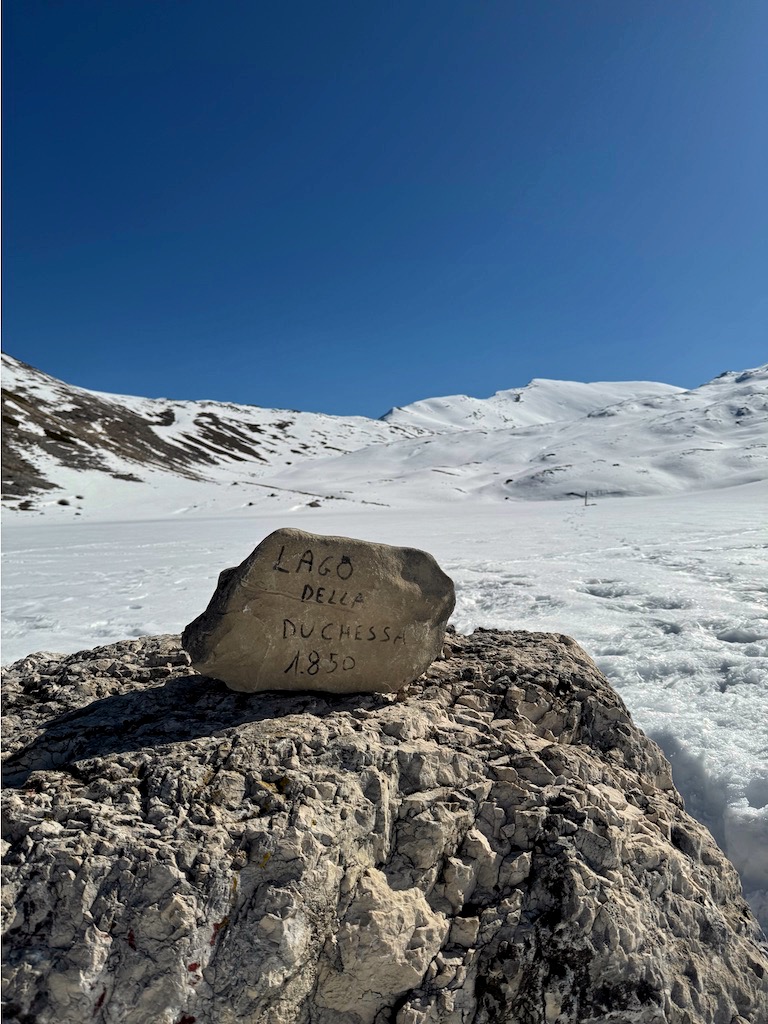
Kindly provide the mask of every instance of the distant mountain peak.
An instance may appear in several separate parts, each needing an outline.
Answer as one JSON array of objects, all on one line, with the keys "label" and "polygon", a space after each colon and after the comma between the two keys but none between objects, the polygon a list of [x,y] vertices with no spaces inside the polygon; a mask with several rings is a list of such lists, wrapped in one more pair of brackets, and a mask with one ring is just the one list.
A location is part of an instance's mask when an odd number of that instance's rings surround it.
[{"label": "distant mountain peak", "polygon": [[488,429],[516,426],[522,427],[567,421],[588,415],[596,410],[630,398],[655,397],[677,393],[683,389],[669,385],[651,382],[601,382],[587,383],[534,378],[525,387],[500,390],[488,398],[480,399],[465,395],[457,395],[426,399],[391,410],[382,418],[387,422],[418,427],[437,432],[448,430],[477,429],[481,425]]}]

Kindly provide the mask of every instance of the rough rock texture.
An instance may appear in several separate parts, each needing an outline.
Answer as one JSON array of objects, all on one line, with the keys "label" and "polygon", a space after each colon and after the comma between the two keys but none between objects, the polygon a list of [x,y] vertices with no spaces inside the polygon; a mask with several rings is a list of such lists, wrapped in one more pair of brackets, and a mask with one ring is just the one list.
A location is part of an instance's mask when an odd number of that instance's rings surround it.
[{"label": "rough rock texture", "polygon": [[316,690],[335,693],[395,692],[419,677],[440,653],[446,626],[455,603],[454,585],[430,554],[416,549],[284,528],[269,534],[239,566],[222,572],[207,610],[183,630],[182,643],[197,671],[225,682],[232,689],[245,692],[272,690]]},{"label": "rough rock texture", "polygon": [[573,640],[548,634],[478,632],[469,637],[448,636],[445,654],[407,694],[327,697],[309,693],[243,695],[190,673],[176,637],[127,642],[64,658],[41,654],[20,661],[6,673],[5,907],[6,1020],[39,1024],[236,1024],[663,1024],[763,1024],[768,1018],[768,963],[734,871],[703,827],[685,814],[660,750],[634,727],[620,699]]}]

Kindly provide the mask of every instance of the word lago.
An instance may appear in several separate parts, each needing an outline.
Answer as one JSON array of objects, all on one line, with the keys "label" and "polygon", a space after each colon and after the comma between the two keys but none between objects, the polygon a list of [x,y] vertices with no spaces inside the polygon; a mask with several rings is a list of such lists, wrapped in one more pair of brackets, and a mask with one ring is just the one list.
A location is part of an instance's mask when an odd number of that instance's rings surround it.
[{"label": "word lago", "polygon": [[196,670],[238,691],[291,690],[320,690],[339,693],[396,691],[422,674],[440,652],[447,623],[455,603],[453,583],[428,553],[415,549],[380,544],[349,538],[316,535],[293,529],[281,529],[266,537],[238,567],[223,571],[207,609],[183,630],[182,642]]}]

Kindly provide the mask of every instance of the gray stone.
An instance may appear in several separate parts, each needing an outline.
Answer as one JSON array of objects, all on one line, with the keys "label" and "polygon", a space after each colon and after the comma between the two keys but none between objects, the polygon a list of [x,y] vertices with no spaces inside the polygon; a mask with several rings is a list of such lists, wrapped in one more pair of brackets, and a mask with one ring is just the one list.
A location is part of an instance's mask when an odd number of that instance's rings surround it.
[{"label": "gray stone", "polygon": [[421,675],[440,653],[447,623],[455,602],[453,583],[430,555],[420,550],[341,537],[317,535],[294,529],[281,529],[266,537],[240,566],[223,571],[207,610],[186,627],[181,640],[196,670],[238,691],[291,690],[316,690],[339,693],[397,691]]},{"label": "gray stone", "polygon": [[4,1021],[22,1024],[477,1024],[761,1024],[768,1020],[768,959],[733,868],[705,828],[686,813],[660,749],[637,729],[619,697],[576,643],[558,635],[480,631],[466,638],[447,633],[444,653],[400,700],[390,694],[271,693],[249,700],[191,672],[174,636],[144,638],[67,656],[32,655],[5,671],[3,834]]}]

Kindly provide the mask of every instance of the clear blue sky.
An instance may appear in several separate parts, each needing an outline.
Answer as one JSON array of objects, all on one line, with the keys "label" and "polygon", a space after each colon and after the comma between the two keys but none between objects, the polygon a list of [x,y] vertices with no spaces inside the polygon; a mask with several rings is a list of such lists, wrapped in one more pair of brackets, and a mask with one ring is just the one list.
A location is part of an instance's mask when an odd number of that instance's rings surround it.
[{"label": "clear blue sky", "polygon": [[741,369],[768,361],[768,4],[763,0],[365,0],[273,3],[259,0],[4,0],[4,345],[8,352],[74,384],[110,391],[181,398],[213,398],[271,406],[372,415],[419,398],[460,392],[481,396],[540,377],[571,379],[655,379],[692,387],[727,369]]}]

